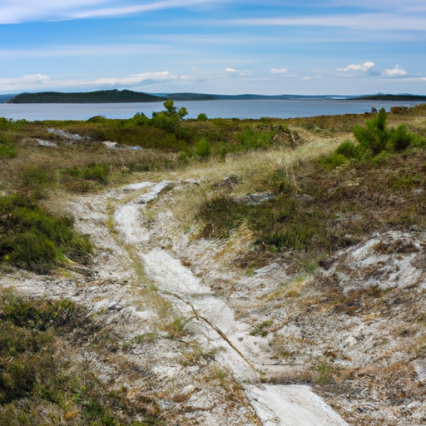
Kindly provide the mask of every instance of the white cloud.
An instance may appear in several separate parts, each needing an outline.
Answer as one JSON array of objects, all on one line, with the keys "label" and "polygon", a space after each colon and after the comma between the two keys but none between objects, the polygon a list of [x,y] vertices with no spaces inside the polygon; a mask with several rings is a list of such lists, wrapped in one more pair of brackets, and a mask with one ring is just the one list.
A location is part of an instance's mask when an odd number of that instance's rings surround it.
[{"label": "white cloud", "polygon": [[302,80],[310,80],[313,78],[309,77],[303,77]]},{"label": "white cloud", "polygon": [[19,57],[28,58],[55,57],[69,57],[88,56],[92,57],[96,56],[105,57],[122,56],[142,55],[151,54],[162,54],[164,55],[188,53],[188,50],[170,45],[161,45],[153,43],[151,44],[116,44],[94,45],[52,45],[40,48],[28,49],[8,49],[0,50],[0,58],[15,58]]},{"label": "white cloud", "polygon": [[51,80],[48,76],[41,74],[34,74],[32,75],[26,75],[16,78],[0,78],[0,87],[5,86],[12,85],[25,85],[23,86],[30,84],[46,84],[50,82]]},{"label": "white cloud", "polygon": [[97,9],[76,14],[71,17],[74,18],[83,18],[106,17],[127,15],[137,13],[146,12],[174,8],[185,7],[205,3],[213,1],[211,0],[165,0],[143,5],[128,6],[111,8]]},{"label": "white cloud", "polygon": [[412,77],[410,78],[404,78],[401,80],[406,81],[422,81],[426,82],[426,77]]},{"label": "white cloud", "polygon": [[417,15],[401,14],[367,13],[367,14],[312,16],[300,16],[280,18],[259,18],[239,19],[219,22],[222,24],[229,25],[262,26],[311,26],[334,27],[354,28],[358,29],[378,31],[388,30],[393,31],[403,30],[412,31],[426,31],[426,17]]},{"label": "white cloud", "polygon": [[402,76],[407,75],[407,72],[403,69],[400,68],[399,65],[396,65],[394,69],[386,69],[383,71],[383,75],[385,76],[392,77]]},{"label": "white cloud", "polygon": [[[156,1],[146,4],[123,6],[122,2],[115,0],[43,0],[43,2],[36,2],[33,0],[0,0],[0,24],[13,24],[31,21],[63,20],[119,16],[173,8],[178,8],[187,7],[215,1],[213,0],[168,0]],[[111,3],[117,5],[116,7],[104,7]]]},{"label": "white cloud", "polygon": [[365,62],[361,65],[353,64],[349,65],[345,68],[338,68],[338,71],[348,72],[349,71],[362,71],[366,72],[367,71],[375,66],[375,63],[371,62],[372,61],[368,61],[366,62]]},{"label": "white cloud", "polygon": [[92,80],[56,80],[52,79],[48,76],[40,74],[28,75],[16,78],[0,78],[0,92],[34,90],[46,90],[50,89],[59,90],[77,89],[79,88],[87,90],[88,87],[93,88],[114,88],[135,87],[149,85],[174,80],[179,77],[170,74],[167,70],[162,72],[150,72],[131,75],[127,77],[118,77],[100,78]]},{"label": "white cloud", "polygon": [[233,68],[226,68],[225,71],[227,72],[231,72],[231,73],[235,72],[239,72],[240,71]]},{"label": "white cloud", "polygon": [[286,73],[288,72],[288,69],[286,68],[279,69],[273,68],[271,69],[271,73],[275,74]]},{"label": "white cloud", "polygon": [[176,76],[172,76],[166,71],[161,72],[151,72],[132,75],[128,77],[122,78],[101,78],[81,84],[87,84],[100,85],[104,86],[108,85],[116,87],[123,86],[132,86],[140,84],[147,80],[150,81],[160,80],[162,81],[177,78]]}]

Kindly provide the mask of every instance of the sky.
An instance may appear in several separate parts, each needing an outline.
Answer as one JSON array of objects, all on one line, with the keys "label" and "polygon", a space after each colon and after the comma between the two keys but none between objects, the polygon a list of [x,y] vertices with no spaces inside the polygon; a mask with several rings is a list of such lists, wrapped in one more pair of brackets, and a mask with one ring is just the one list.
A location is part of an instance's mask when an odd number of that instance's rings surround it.
[{"label": "sky", "polygon": [[125,89],[154,93],[191,92],[221,94],[245,94],[355,95],[373,93],[409,93],[426,95],[426,0],[317,0],[299,1],[273,0],[56,0],[0,0],[0,94],[47,91],[75,92],[111,89]]}]

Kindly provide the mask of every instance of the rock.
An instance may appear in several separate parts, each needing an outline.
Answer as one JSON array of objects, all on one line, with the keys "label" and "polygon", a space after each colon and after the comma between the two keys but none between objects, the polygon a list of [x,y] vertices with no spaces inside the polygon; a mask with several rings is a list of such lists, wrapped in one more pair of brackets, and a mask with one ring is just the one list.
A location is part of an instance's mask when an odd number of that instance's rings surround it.
[{"label": "rock", "polygon": [[239,179],[237,175],[232,175],[225,177],[220,183],[215,186],[219,187],[226,187],[232,190],[238,185]]},{"label": "rock", "polygon": [[42,140],[38,140],[38,146],[43,147],[57,147],[57,145],[56,143]]},{"label": "rock", "polygon": [[80,142],[86,140],[91,140],[91,138],[87,136],[81,136],[77,134],[72,134],[69,132],[63,130],[50,128],[46,131],[48,131],[48,133],[52,133],[61,138],[67,141],[72,144],[73,143]]},{"label": "rock", "polygon": [[117,144],[117,142],[105,141],[101,143],[105,145],[103,146],[106,146],[106,148],[111,149],[115,149]]},{"label": "rock", "polygon": [[262,203],[263,202],[271,200],[274,198],[273,194],[265,192],[263,193],[249,194],[243,197],[242,197],[235,199],[235,202],[240,204],[257,205]]}]

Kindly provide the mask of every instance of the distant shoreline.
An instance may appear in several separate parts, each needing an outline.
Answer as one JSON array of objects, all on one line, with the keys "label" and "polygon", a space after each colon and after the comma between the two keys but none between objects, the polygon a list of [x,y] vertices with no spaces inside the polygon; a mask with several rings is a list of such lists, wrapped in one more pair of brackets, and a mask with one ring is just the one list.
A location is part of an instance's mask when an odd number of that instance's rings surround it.
[{"label": "distant shoreline", "polygon": [[168,99],[175,101],[184,101],[188,102],[197,101],[234,100],[285,100],[289,101],[294,100],[310,100],[357,101],[387,101],[408,102],[413,101],[417,102],[422,101],[426,101],[426,96],[413,95],[409,94],[381,94],[354,96],[324,95],[311,96],[307,95],[261,95],[253,94],[231,95],[222,95],[191,93],[151,94],[126,90],[106,90],[102,91],[74,93],[52,92],[26,93],[15,95],[0,95],[0,103],[15,104],[81,104],[134,103],[145,103],[162,102]]}]

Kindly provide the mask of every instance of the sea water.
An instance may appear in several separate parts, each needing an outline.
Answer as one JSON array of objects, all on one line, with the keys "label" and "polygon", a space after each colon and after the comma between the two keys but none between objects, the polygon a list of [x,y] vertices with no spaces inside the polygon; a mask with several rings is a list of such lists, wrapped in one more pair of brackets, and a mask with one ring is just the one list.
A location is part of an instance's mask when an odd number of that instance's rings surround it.
[{"label": "sea water", "polygon": [[[175,101],[176,108],[186,107],[188,111],[188,118],[195,118],[201,113],[206,113],[209,118],[220,118],[258,119],[262,117],[288,118],[326,115],[359,114],[371,111],[372,107],[379,109],[383,107],[388,111],[393,106],[412,106],[421,102],[354,100],[306,99],[274,100],[269,99],[265,100],[224,100],[202,101]],[[153,111],[160,111],[165,109],[160,101],[153,103],[65,104],[0,104],[0,117],[10,118],[15,120],[24,119],[31,121],[38,120],[85,120],[98,114],[109,118],[129,118],[140,112],[151,118]]]}]

